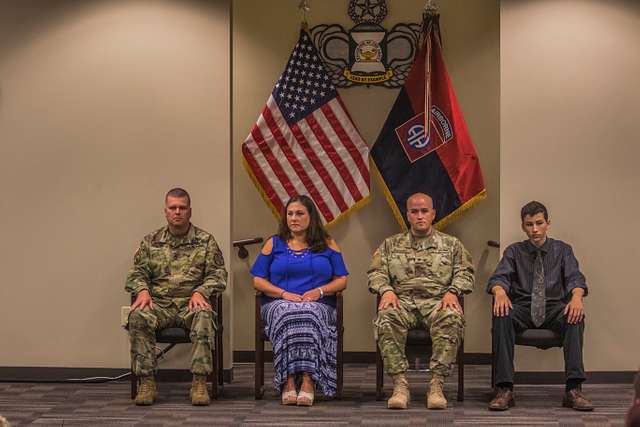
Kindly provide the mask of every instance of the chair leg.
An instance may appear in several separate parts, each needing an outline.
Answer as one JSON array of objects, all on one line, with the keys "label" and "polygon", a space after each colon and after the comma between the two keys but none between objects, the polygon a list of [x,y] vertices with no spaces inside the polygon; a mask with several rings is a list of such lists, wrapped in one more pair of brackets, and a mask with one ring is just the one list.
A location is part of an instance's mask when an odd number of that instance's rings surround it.
[{"label": "chair leg", "polygon": [[343,383],[343,328],[341,328],[342,330],[339,331],[336,360],[337,374],[337,388],[335,397],[338,401],[342,399]]},{"label": "chair leg", "polygon": [[495,355],[492,351],[491,360],[491,388],[493,389],[495,386]]},{"label": "chair leg", "polygon": [[132,368],[131,375],[131,399],[134,400],[137,394],[138,378],[133,371],[133,369]]},{"label": "chair leg", "polygon": [[219,386],[223,386],[224,379],[223,362],[223,343],[222,330],[221,332],[216,334],[216,348],[219,349],[216,353],[217,358],[218,374],[217,383]]},{"label": "chair leg", "polygon": [[492,344],[491,361],[491,388],[493,389],[495,386],[495,354],[494,350],[495,346],[495,342],[493,323],[493,319],[492,321],[492,326],[491,331],[492,341],[491,346]]},{"label": "chair leg", "polygon": [[254,396],[257,401],[263,397],[264,389],[264,351],[263,326],[261,312],[261,293],[256,291],[255,302],[255,326],[254,330],[255,348],[254,377]]},{"label": "chair leg", "polygon": [[457,357],[458,371],[458,382],[457,401],[461,402],[464,401],[464,340],[462,340],[458,349]]},{"label": "chair leg", "polygon": [[343,344],[344,340],[343,305],[343,297],[341,292],[336,292],[336,324],[337,328],[336,365],[337,388],[335,398],[339,400],[342,399],[343,383]]},{"label": "chair leg", "polygon": [[382,400],[384,397],[383,386],[384,388],[384,379],[383,360],[379,349],[376,342],[376,400]]},{"label": "chair leg", "polygon": [[254,387],[256,400],[262,399],[264,392],[264,342],[259,342],[261,343],[256,343],[255,360],[255,367],[254,371],[255,383]]},{"label": "chair leg", "polygon": [[217,322],[219,329],[216,333],[216,345],[218,361],[218,385],[223,386],[223,377],[224,379],[223,370],[223,334],[224,330],[223,313],[223,301],[222,294],[219,294],[217,304],[218,311],[217,312]]},{"label": "chair leg", "polygon": [[211,398],[215,400],[218,399],[218,381],[219,369],[218,371],[219,365],[218,357],[219,350],[212,350],[212,370],[209,376],[209,381],[211,382],[212,386]]}]

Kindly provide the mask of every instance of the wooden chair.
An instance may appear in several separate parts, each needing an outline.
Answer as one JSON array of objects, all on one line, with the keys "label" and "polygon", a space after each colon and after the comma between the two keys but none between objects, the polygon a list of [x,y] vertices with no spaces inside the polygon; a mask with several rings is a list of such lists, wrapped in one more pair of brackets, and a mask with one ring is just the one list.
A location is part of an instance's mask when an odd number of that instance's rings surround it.
[{"label": "wooden chair", "polygon": [[[413,352],[423,354],[430,358],[432,351],[432,343],[430,335],[428,331],[422,327],[411,329],[408,332],[405,351],[409,350]],[[462,339],[458,348],[456,359],[456,363],[458,368],[458,376],[457,401],[464,401],[464,339]],[[382,400],[384,397],[384,369],[382,356],[379,348],[376,342],[376,400]],[[464,309],[464,299],[462,295],[459,298],[461,307]],[[376,299],[376,310],[380,301],[380,294]]]},{"label": "wooden chair", "polygon": [[[262,297],[262,293],[257,291],[255,297],[255,390],[255,399],[258,400],[262,398],[264,393],[264,364],[265,362],[264,349],[265,342],[269,341],[268,337],[264,334],[264,326],[261,314]],[[337,345],[336,352],[337,388],[335,398],[342,399],[343,381],[343,337],[344,333],[343,318],[343,301],[342,292],[335,293],[336,299]]]},{"label": "wooden chair", "polygon": [[[562,347],[562,340],[559,334],[550,329],[527,329],[516,333],[515,338],[515,345],[534,347],[544,350],[554,347]],[[492,318],[492,358],[491,381],[491,386],[495,387],[495,365],[496,363],[494,350],[495,346],[495,340],[493,332],[493,316]]]},{"label": "wooden chair", "polygon": [[[527,329],[520,332],[516,332],[515,339],[515,345],[530,346],[545,350],[554,347],[562,347],[562,341],[560,335],[549,329]],[[491,376],[491,387],[495,387],[495,359],[494,346],[495,346],[493,330],[493,323],[494,319],[493,314],[493,307],[494,301],[493,299],[490,307],[491,311],[492,321],[491,333],[492,339],[492,355],[491,359],[492,363]],[[500,247],[499,242],[490,239],[487,243],[488,246],[496,248]]]},{"label": "wooden chair", "polygon": [[[530,346],[545,350],[554,347],[562,347],[562,341],[560,335],[549,329],[527,329],[520,332],[516,332],[515,341],[515,345]],[[492,341],[492,355],[491,359],[492,363],[491,376],[491,387],[495,387],[495,358],[494,347],[495,345],[493,331],[493,304],[493,299],[490,307],[491,311],[492,321],[491,333]],[[500,248],[500,243],[494,240],[486,241],[488,246],[496,248]]]},{"label": "wooden chair", "polygon": [[[223,386],[223,352],[222,337],[223,332],[222,295],[218,293],[211,296],[209,301],[216,315],[216,323],[217,329],[215,333],[215,347],[212,351],[213,369],[208,379],[212,384],[211,399],[218,399],[218,386]],[[170,344],[159,353],[163,355],[177,344],[184,343],[190,343],[189,331],[183,328],[175,327],[160,330],[156,332],[156,342]],[[135,399],[139,380],[139,378],[131,371],[131,399]],[[135,300],[136,296],[132,293],[131,300],[131,305]]]}]

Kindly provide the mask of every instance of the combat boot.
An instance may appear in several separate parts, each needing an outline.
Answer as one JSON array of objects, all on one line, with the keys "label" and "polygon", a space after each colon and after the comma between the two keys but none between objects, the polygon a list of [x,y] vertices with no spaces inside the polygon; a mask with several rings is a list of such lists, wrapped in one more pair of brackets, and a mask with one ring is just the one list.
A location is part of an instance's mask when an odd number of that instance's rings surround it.
[{"label": "combat boot", "polygon": [[409,389],[408,382],[404,374],[398,374],[393,376],[394,387],[392,395],[388,401],[388,409],[406,409],[410,400],[410,394]]},{"label": "combat boot", "polygon": [[443,385],[444,381],[443,377],[434,374],[430,382],[430,388],[427,395],[427,409],[446,409],[447,405],[447,401],[443,393]]},{"label": "combat boot", "polygon": [[190,394],[192,405],[199,406],[205,406],[210,404],[210,399],[207,388],[206,376],[202,375],[195,375],[194,373]]},{"label": "combat boot", "polygon": [[145,406],[152,405],[157,398],[157,387],[156,382],[154,376],[150,375],[151,376],[145,376],[140,378],[140,383],[135,400],[135,405]]}]

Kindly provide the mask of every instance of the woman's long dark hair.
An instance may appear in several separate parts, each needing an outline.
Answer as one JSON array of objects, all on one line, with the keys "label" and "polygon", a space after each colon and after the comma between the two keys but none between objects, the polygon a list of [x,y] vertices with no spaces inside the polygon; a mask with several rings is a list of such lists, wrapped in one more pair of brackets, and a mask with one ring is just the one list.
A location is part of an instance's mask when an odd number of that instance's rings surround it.
[{"label": "woman's long dark hair", "polygon": [[301,203],[308,211],[310,219],[309,226],[306,231],[305,238],[312,252],[323,252],[327,247],[327,240],[329,236],[321,221],[319,212],[311,198],[305,195],[297,195],[290,198],[284,208],[279,225],[278,237],[286,242],[292,238],[292,234],[287,223],[287,210],[290,204],[296,202]]}]

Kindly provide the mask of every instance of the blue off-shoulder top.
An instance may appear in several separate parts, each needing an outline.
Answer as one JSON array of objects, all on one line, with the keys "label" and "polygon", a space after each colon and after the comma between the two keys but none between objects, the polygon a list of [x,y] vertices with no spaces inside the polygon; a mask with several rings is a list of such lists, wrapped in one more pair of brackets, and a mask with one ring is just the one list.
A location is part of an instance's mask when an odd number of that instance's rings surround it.
[{"label": "blue off-shoulder top", "polygon": [[[253,276],[264,278],[276,286],[286,291],[301,295],[308,291],[328,283],[336,276],[345,276],[349,274],[347,270],[341,253],[328,247],[322,252],[312,252],[308,248],[301,251],[294,251],[288,247],[287,243],[276,235],[272,237],[273,249],[269,255],[259,254],[250,271]],[[318,301],[335,307],[335,296],[324,296]],[[263,302],[273,300],[273,298],[264,297]]]}]

